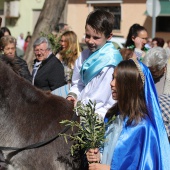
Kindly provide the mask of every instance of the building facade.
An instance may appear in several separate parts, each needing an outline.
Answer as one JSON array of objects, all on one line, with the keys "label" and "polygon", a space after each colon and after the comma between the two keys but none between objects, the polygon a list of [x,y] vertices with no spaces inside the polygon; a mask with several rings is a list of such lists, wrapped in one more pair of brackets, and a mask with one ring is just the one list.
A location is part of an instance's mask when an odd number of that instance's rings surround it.
[{"label": "building facade", "polygon": [[[84,36],[86,16],[93,10],[98,8],[107,10],[113,13],[115,17],[115,25],[113,29],[113,34],[117,36],[121,36],[125,38],[127,36],[130,26],[135,23],[139,23],[139,24],[144,26],[148,31],[149,37],[153,36],[152,35],[152,17],[148,16],[146,9],[146,0],[137,0],[139,1],[133,0],[68,0],[60,22],[67,23],[78,36],[80,43]],[[6,8],[5,4],[11,2],[11,0],[0,0],[0,15],[3,19],[2,26],[4,25],[8,27],[11,31],[13,36],[17,37],[21,32],[25,34],[25,36],[28,31],[32,33],[33,31],[39,15],[43,6],[44,0],[12,0],[18,2],[18,6],[13,3],[13,7],[11,9],[18,9],[18,17],[17,15],[17,11],[12,11],[17,16],[9,16],[6,12]],[[160,0],[161,6],[161,11],[156,20],[156,32],[155,36],[162,37],[166,40],[170,39],[170,0]]]}]

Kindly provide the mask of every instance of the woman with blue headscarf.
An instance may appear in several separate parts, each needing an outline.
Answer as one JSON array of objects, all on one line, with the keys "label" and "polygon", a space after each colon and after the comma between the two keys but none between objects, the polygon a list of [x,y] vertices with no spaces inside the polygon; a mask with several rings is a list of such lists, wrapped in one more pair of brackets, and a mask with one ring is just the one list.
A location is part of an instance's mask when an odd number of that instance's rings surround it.
[{"label": "woman with blue headscarf", "polygon": [[[134,170],[138,169],[139,170],[170,170],[169,158],[170,160],[170,148],[168,140],[163,122],[159,105],[157,95],[152,77],[148,68],[143,64],[134,59],[131,59],[120,62],[116,68],[113,75],[113,79],[111,83],[112,95],[113,99],[117,100],[117,102],[107,113],[105,117],[105,122],[108,122],[115,114],[116,119],[107,126],[105,135],[106,141],[103,148],[100,149],[100,153],[98,148],[87,151],[86,155],[89,162],[89,170],[126,170],[124,169]],[[99,163],[93,163],[95,162],[101,162]]]}]

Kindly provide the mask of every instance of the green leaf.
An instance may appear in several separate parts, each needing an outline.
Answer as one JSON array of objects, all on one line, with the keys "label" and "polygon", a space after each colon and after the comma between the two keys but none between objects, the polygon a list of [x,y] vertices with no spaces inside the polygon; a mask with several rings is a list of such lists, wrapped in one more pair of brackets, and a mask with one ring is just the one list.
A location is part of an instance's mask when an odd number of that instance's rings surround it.
[{"label": "green leaf", "polygon": [[[107,123],[105,126],[103,119],[101,119],[95,111],[96,102],[93,103],[90,99],[89,102],[85,105],[80,102],[77,102],[77,105],[75,109],[73,110],[77,112],[80,118],[80,122],[75,121],[65,120],[61,121],[60,123],[66,126],[71,126],[73,131],[74,126],[75,127],[79,130],[74,134],[63,134],[65,138],[65,141],[67,141],[67,138],[65,137],[69,136],[74,142],[70,149],[71,149],[71,153],[73,156],[75,152],[81,149],[85,149],[86,150],[90,148],[102,147],[105,141],[104,135],[105,133],[105,129],[107,125]],[[112,122],[114,120],[114,116],[113,118]]]}]

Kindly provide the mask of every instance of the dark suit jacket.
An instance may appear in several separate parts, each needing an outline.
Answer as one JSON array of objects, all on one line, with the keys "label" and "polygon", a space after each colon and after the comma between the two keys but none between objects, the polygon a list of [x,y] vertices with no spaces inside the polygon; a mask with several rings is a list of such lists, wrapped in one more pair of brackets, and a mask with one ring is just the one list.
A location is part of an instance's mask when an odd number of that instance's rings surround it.
[{"label": "dark suit jacket", "polygon": [[66,83],[64,75],[64,68],[62,64],[58,58],[53,54],[51,54],[47,59],[43,60],[38,70],[34,80],[34,84],[35,86],[44,90],[51,90],[51,91],[66,84]]}]

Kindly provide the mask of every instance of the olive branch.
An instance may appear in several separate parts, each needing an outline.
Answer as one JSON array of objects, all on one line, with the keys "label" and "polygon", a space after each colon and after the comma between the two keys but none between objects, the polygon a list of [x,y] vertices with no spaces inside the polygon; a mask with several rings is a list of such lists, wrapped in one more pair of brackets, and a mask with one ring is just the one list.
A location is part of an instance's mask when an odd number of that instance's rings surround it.
[{"label": "olive branch", "polygon": [[[76,127],[78,130],[78,132],[74,134],[61,134],[59,135],[64,136],[66,143],[68,142],[67,139],[68,138],[75,142],[73,144],[71,147],[71,153],[73,156],[75,152],[78,151],[83,150],[85,151],[91,148],[98,148],[102,147],[105,141],[104,134],[105,136],[105,129],[108,124],[110,121],[106,124],[104,122],[103,118],[101,118],[96,112],[95,114],[95,109],[96,103],[93,103],[90,99],[88,103],[88,104],[85,105],[80,102],[77,103],[77,107],[74,109],[80,118],[80,123],[76,121],[64,120],[59,123],[66,125],[64,126],[70,126],[72,129]],[[112,121],[116,118],[113,117],[111,121]]]}]

